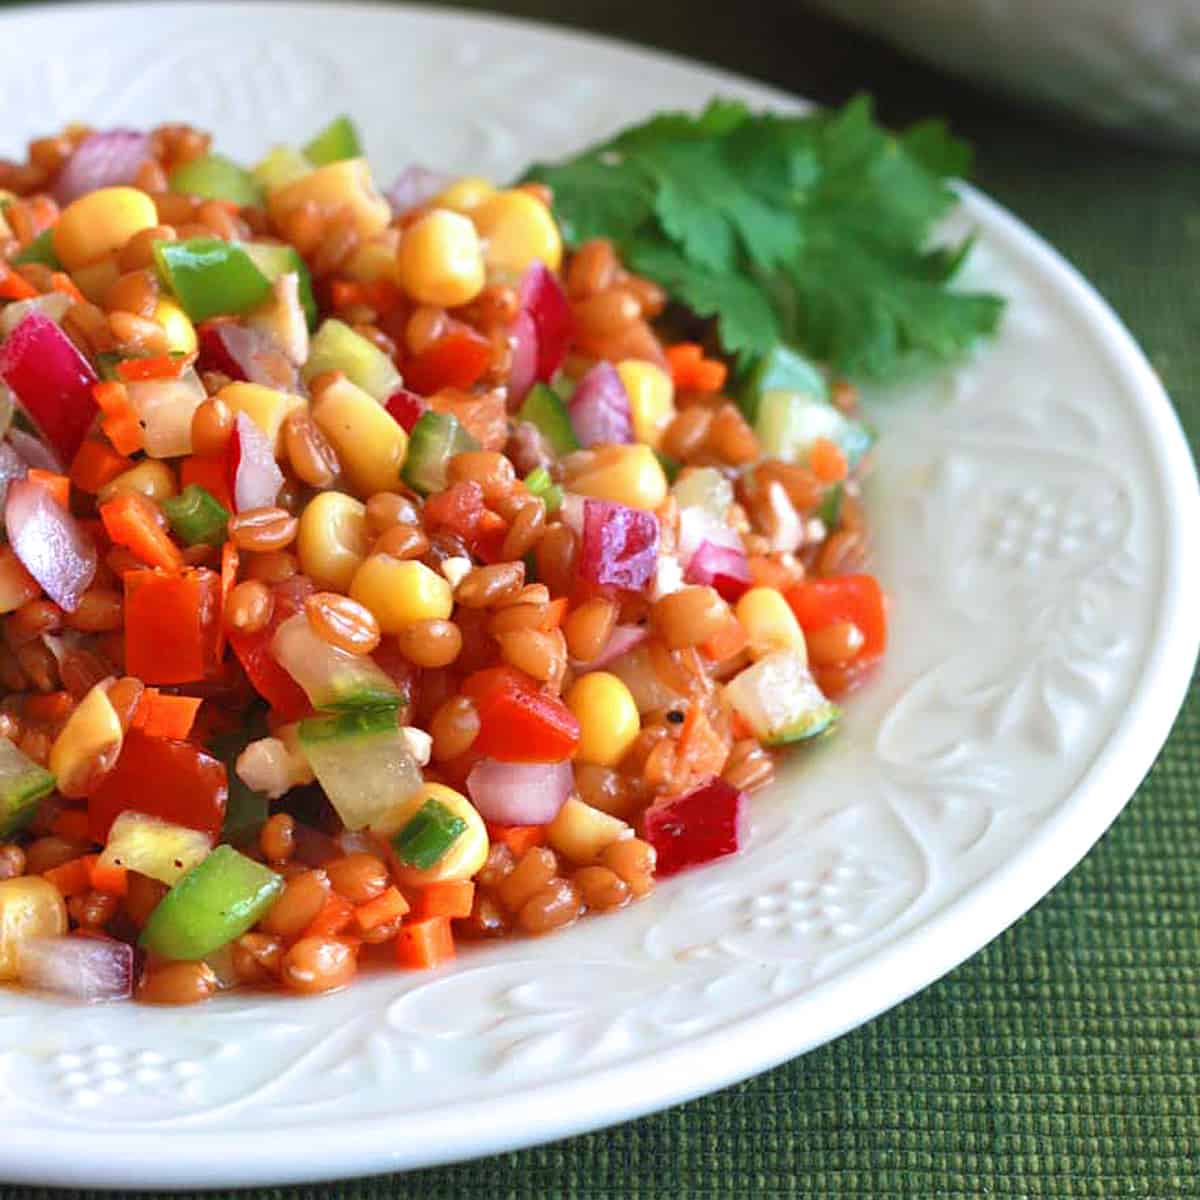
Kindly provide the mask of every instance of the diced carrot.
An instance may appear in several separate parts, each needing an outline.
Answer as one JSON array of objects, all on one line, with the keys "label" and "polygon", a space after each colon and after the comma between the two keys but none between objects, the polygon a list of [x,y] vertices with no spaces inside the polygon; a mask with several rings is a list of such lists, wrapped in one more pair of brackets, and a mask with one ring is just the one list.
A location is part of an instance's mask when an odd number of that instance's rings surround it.
[{"label": "diced carrot", "polygon": [[748,643],[748,637],[741,622],[731,615],[718,631],[700,646],[701,653],[715,663],[725,662],[743,651]]},{"label": "diced carrot", "polygon": [[85,893],[91,888],[91,882],[87,864],[84,857],[79,857],[42,873],[43,877],[57,888],[63,896],[67,898]]},{"label": "diced carrot", "polygon": [[107,380],[96,383],[91,390],[97,405],[106,416],[119,416],[131,411],[132,403],[123,384],[118,381]]},{"label": "diced carrot", "polygon": [[349,926],[355,915],[355,906],[338,893],[331,891],[321,909],[302,933],[301,937],[318,936],[332,937],[339,934]]},{"label": "diced carrot", "polygon": [[454,942],[449,917],[437,916],[406,923],[401,929],[395,941],[397,963],[401,966],[410,969],[427,969],[455,958]]},{"label": "diced carrot", "polygon": [[719,392],[724,386],[727,378],[728,370],[726,364],[717,360],[705,359],[694,367],[690,373],[688,384],[689,390],[704,392]]},{"label": "diced carrot", "polygon": [[730,714],[731,734],[735,740],[743,740],[754,736],[754,732],[752,728],[735,708]]},{"label": "diced carrot", "polygon": [[30,481],[41,485],[64,509],[69,507],[70,480],[65,476],[38,468],[29,468],[27,477]]},{"label": "diced carrot", "polygon": [[119,496],[100,506],[100,515],[109,536],[114,543],[125,546],[148,565],[176,571],[184,565],[184,558],[179,548],[155,521],[153,515],[153,502],[139,494]]},{"label": "diced carrot", "polygon": [[395,886],[391,886],[378,896],[354,908],[354,919],[359,929],[365,934],[378,926],[408,913],[411,907],[403,894]]},{"label": "diced carrot", "polygon": [[193,483],[203,487],[229,511],[233,511],[234,506],[230,492],[224,456],[220,455],[207,456],[191,455],[180,460],[180,485],[182,490]]},{"label": "diced carrot", "polygon": [[117,452],[127,455],[132,454],[143,448],[144,440],[144,431],[139,419],[132,412],[116,416],[106,417],[99,426]]},{"label": "diced carrot", "polygon": [[809,465],[816,476],[823,482],[830,483],[838,482],[845,479],[848,473],[848,462],[846,456],[839,446],[828,438],[818,437],[812,444],[809,454]]},{"label": "diced carrot", "polygon": [[190,734],[198,711],[202,703],[201,698],[163,694],[154,688],[145,688],[132,718],[132,725],[144,732],[147,736],[186,740]]},{"label": "diced carrot", "polygon": [[421,918],[433,917],[464,918],[471,914],[476,885],[470,880],[454,880],[429,884],[414,891],[414,914]]},{"label": "diced carrot", "polygon": [[169,354],[164,354],[151,357],[126,359],[119,362],[116,367],[117,373],[123,381],[130,382],[178,378],[190,364],[190,358],[182,355],[176,357]]},{"label": "diced carrot", "polygon": [[502,825],[487,823],[487,830],[491,843],[504,843],[518,859],[528,850],[544,844],[546,840],[546,827],[542,825]]},{"label": "diced carrot", "polygon": [[548,631],[560,626],[566,614],[569,603],[568,597],[563,596],[553,600],[548,604],[545,618],[543,622],[543,628]]},{"label": "diced carrot", "polygon": [[703,349],[699,344],[683,342],[668,346],[665,350],[666,359],[673,378],[677,378],[703,361]]},{"label": "diced carrot", "polygon": [[86,303],[85,298],[69,275],[62,272],[56,272],[51,275],[51,285],[53,290],[69,297],[76,303]]},{"label": "diced carrot", "polygon": [[698,705],[694,704],[689,708],[678,743],[677,754],[678,760],[685,764],[695,777],[707,777],[719,774],[728,759],[729,748]]},{"label": "diced carrot", "polygon": [[231,541],[226,541],[222,547],[221,566],[221,610],[218,621],[216,656],[219,663],[224,654],[227,631],[224,616],[225,608],[231,591],[236,584],[240,561],[240,557],[237,546]]},{"label": "diced carrot", "polygon": [[32,720],[51,725],[55,725],[67,719],[76,704],[68,692],[60,690],[54,692],[30,695],[24,701],[22,714]]},{"label": "diced carrot", "polygon": [[128,891],[128,869],[123,866],[104,862],[98,856],[88,856],[90,882],[93,890],[116,896],[125,896]]},{"label": "diced carrot", "polygon": [[24,300],[38,296],[38,290],[4,263],[0,263],[0,300]]},{"label": "diced carrot", "polygon": [[90,439],[83,442],[70,467],[70,481],[80,491],[95,495],[106,484],[133,466],[133,462],[102,441]]},{"label": "diced carrot", "polygon": [[70,841],[77,841],[86,842],[90,841],[88,813],[85,809],[67,808],[58,813],[51,823],[50,830],[52,834]]}]

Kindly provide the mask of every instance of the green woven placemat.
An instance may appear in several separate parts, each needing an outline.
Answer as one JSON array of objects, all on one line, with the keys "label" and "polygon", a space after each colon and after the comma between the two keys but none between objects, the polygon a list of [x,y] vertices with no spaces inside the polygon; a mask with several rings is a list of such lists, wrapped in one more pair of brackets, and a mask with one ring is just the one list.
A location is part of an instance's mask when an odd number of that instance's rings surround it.
[{"label": "green woven placemat", "polygon": [[[1022,921],[958,970],[899,1008],[822,1049],[748,1082],[656,1116],[550,1146],[447,1168],[334,1185],[255,1193],[263,1197],[454,1198],[795,1196],[815,1200],[959,1200],[1086,1197],[1182,1200],[1200,1195],[1200,932],[1200,701],[1195,689],[1156,767],[1112,830],[1075,871]],[[1195,454],[1200,424],[1200,160],[1139,149],[1043,123],[803,12],[792,0],[690,9],[686,17],[640,0],[519,0],[506,10],[611,32],[717,62],[821,100],[840,100],[861,87],[876,92],[885,118],[898,122],[934,112],[944,114],[978,145],[978,183],[1056,244],[1108,297],[1145,348],[1175,400]],[[2,1197],[64,1196],[34,1189],[0,1189]],[[3,1174],[3,1113],[0,1107],[0,1178]]]}]

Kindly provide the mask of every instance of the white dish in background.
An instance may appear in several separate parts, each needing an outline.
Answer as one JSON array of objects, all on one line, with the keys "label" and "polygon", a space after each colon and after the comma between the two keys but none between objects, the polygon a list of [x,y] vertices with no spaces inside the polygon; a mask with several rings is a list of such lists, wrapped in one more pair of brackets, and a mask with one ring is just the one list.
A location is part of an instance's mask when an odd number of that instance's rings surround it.
[{"label": "white dish in background", "polygon": [[[321,1000],[235,995],[195,1009],[77,1008],[0,990],[0,1094],[5,1108],[2,1175],[11,1182],[130,1188],[277,1184],[420,1166],[513,1148],[615,1122],[710,1091],[819,1045],[924,987],[1010,925],[1084,855],[1131,795],[1166,736],[1188,683],[1200,631],[1200,582],[1185,540],[1200,524],[1196,479],[1186,444],[1157,378],[1112,312],[1063,260],[1005,211],[969,189],[957,224],[980,230],[972,275],[1012,300],[998,341],[963,367],[872,402],[883,436],[869,501],[878,536],[877,567],[892,595],[892,647],[881,675],[849,704],[842,736],[792,760],[777,786],[753,800],[754,835],[744,855],[664,884],[649,902],[548,939],[480,949],[440,973],[383,975]],[[38,7],[0,14],[0,153],[71,118],[144,126],[172,117],[215,129],[220,149],[247,157],[278,139],[300,140],[339,110],[355,114],[382,177],[411,160],[506,177],[531,158],[554,157],[662,106],[699,107],[715,92],[786,106],[788,97],[703,67],[606,42],[508,21],[418,9],[280,4]]]}]

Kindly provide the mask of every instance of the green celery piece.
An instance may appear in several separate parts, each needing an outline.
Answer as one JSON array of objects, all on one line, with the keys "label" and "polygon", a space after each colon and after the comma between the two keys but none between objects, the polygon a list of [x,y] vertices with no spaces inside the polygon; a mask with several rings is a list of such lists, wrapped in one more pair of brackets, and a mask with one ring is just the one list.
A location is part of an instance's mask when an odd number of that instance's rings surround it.
[{"label": "green celery piece", "polygon": [[266,300],[271,293],[271,285],[240,245],[209,237],[197,237],[181,241],[154,243],[154,253],[159,272],[190,318],[197,322],[219,315],[237,315],[247,312]]},{"label": "green celery piece", "polygon": [[518,415],[519,420],[530,422],[537,428],[556,455],[563,456],[579,449],[580,445],[572,426],[566,406],[556,393],[546,384],[537,383],[528,391]]},{"label": "green celery piece", "polygon": [[313,168],[312,164],[301,152],[286,146],[275,146],[252,170],[251,174],[260,187],[268,193],[281,188],[310,173]]},{"label": "green celery piece", "polygon": [[372,343],[337,318],[326,318],[312,338],[309,357],[302,370],[302,375],[306,383],[322,373],[333,370],[341,370],[351,382],[371,395],[382,404],[402,385],[402,379],[390,357]]},{"label": "green celery piece", "polygon": [[33,264],[39,264],[44,265],[54,270],[61,270],[61,264],[53,247],[53,229],[47,229],[37,236],[22,250],[15,255],[11,260],[14,265]]},{"label": "green celery piece", "polygon": [[409,436],[409,443],[401,475],[404,481],[415,490],[426,495],[443,490],[447,485],[447,465],[454,455],[479,448],[478,443],[453,415],[426,410],[418,419]]},{"label": "green celery piece", "polygon": [[467,828],[466,822],[437,800],[428,799],[415,815],[392,839],[392,844],[400,861],[419,870],[429,869],[443,858],[453,844]]},{"label": "green celery piece", "polygon": [[282,877],[223,843],[176,883],[152,912],[139,938],[139,945],[153,953],[173,960],[193,960],[201,958],[242,935],[262,917],[283,889]]},{"label": "green celery piece", "polygon": [[198,484],[191,484],[176,496],[161,501],[160,505],[171,523],[172,531],[189,545],[205,544],[220,546],[225,541],[226,526],[231,514],[211,493]]},{"label": "green celery piece", "polygon": [[305,157],[316,166],[322,166],[342,160],[360,157],[363,153],[360,139],[356,127],[348,116],[342,115],[334,119],[303,148]]},{"label": "green celery piece", "polygon": [[299,281],[299,298],[305,313],[309,331],[315,330],[318,320],[318,309],[313,291],[310,272],[297,250],[289,245],[278,243],[243,243],[243,249],[266,278],[271,282],[288,273],[296,273]]},{"label": "green celery piece", "polygon": [[53,774],[38,765],[6,738],[0,738],[0,838],[10,837],[25,827],[32,818],[40,800],[54,790],[56,782]]},{"label": "green celery piece", "polygon": [[789,346],[779,343],[758,361],[740,390],[739,403],[748,421],[753,424],[757,417],[763,393],[772,390],[783,390],[805,394],[824,401],[829,400],[829,390],[825,376],[815,363]]},{"label": "green celery piece", "polygon": [[263,200],[262,190],[251,174],[235,162],[218,154],[208,154],[178,165],[172,171],[169,178],[169,188],[173,192],[236,203],[239,207],[260,206]]}]

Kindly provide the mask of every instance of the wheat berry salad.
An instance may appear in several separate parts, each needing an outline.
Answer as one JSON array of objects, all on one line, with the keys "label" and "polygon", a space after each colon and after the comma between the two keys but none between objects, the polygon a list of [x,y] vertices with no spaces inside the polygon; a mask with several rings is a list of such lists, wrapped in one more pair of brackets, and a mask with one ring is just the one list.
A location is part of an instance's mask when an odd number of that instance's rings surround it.
[{"label": "wheat berry salad", "polygon": [[996,327],[1001,301],[948,286],[968,248],[930,241],[970,157],[938,122],[889,135],[861,99],[839,111],[780,118],[716,100],[701,115],[665,114],[508,186],[411,167],[380,191],[350,119],[339,117],[302,148],[276,147],[250,167],[215,152],[208,134],[180,124],[144,132],[73,127],[29,144],[27,160],[0,162],[0,982],[78,1000],[189,1004],[239,986],[314,995],[350,985],[359,971],[422,970],[448,962],[461,942],[544,935],[647,897],[658,879],[739,851],[750,794],[772,781],[774,757],[836,734],[841,707],[886,653],[887,599],[872,571],[862,492],[875,434],[858,409],[858,385],[953,358]]}]

